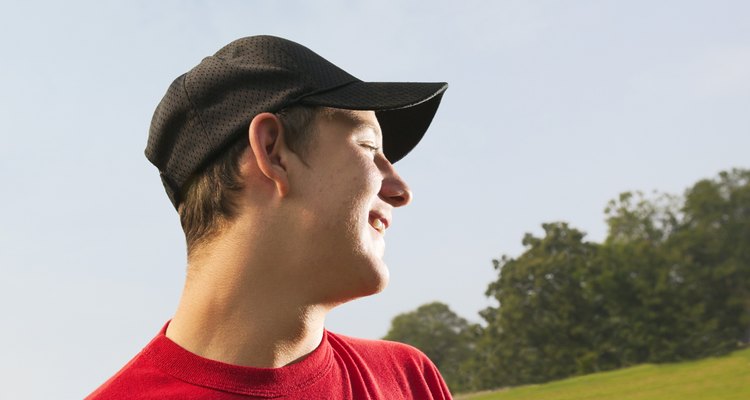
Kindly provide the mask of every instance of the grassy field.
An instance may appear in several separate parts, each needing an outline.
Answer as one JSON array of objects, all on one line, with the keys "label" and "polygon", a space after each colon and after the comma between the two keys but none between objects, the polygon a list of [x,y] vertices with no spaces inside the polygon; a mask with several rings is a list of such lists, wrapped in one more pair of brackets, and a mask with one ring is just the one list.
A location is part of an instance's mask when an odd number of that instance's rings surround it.
[{"label": "grassy field", "polygon": [[457,396],[459,400],[530,400],[534,399],[557,400],[605,399],[610,400],[709,400],[750,399],[750,349],[744,349],[723,357],[703,359],[698,361],[673,364],[653,365],[649,364],[613,371],[587,375],[539,385],[533,385],[497,391]]}]

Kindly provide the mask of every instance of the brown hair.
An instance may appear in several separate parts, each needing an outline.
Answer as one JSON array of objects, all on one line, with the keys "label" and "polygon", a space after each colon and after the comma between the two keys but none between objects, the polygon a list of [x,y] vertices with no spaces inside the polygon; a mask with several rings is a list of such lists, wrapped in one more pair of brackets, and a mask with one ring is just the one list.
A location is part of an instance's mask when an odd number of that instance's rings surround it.
[{"label": "brown hair", "polygon": [[[237,212],[235,200],[237,195],[243,188],[239,168],[239,161],[249,144],[246,133],[234,143],[210,164],[192,177],[186,185],[181,197],[183,199],[178,208],[181,224],[186,237],[188,259],[194,251],[212,239],[230,222],[235,218]],[[313,135],[311,127],[319,111],[318,107],[292,106],[276,113],[280,120],[284,129],[284,140],[288,148],[303,158],[311,147]]]}]

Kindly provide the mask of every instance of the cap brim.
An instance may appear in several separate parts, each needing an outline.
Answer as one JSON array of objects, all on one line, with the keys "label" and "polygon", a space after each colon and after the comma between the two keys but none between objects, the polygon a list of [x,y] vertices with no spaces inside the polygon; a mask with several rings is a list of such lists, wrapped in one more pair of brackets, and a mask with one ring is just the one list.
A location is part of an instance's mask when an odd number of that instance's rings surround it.
[{"label": "cap brim", "polygon": [[427,130],[438,108],[443,94],[448,87],[448,83],[384,82],[364,82],[358,81],[328,91],[307,96],[299,102],[303,104],[354,110],[370,110],[375,112],[383,134],[383,146],[386,157],[393,163],[401,159],[417,145]]}]

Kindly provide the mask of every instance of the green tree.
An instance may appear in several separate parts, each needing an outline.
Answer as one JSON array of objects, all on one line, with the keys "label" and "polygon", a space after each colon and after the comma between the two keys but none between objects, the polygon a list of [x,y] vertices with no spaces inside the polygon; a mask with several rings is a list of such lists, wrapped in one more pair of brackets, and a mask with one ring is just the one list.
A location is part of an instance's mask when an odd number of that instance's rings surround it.
[{"label": "green tree", "polygon": [[646,242],[656,245],[663,243],[678,227],[680,215],[679,210],[680,199],[676,196],[655,192],[654,199],[649,199],[641,192],[625,192],[620,194],[618,200],[610,200],[605,209],[606,221],[609,229],[606,243],[617,243]]},{"label": "green tree", "polygon": [[463,391],[469,389],[472,384],[471,368],[466,367],[466,362],[474,353],[476,340],[481,334],[481,327],[476,324],[472,324],[452,311],[447,305],[439,302],[434,302],[420,306],[414,311],[401,314],[395,317],[392,321],[391,327],[384,339],[405,343],[416,347],[425,353],[437,366],[452,391]]},{"label": "green tree", "polygon": [[546,234],[542,239],[527,234],[522,241],[527,250],[516,259],[505,256],[492,262],[499,274],[499,280],[490,283],[486,294],[498,300],[499,307],[491,307],[481,312],[488,324],[479,350],[488,368],[480,374],[481,386],[493,387],[551,380],[580,372],[588,372],[596,367],[592,365],[590,321],[595,315],[591,305],[588,288],[592,263],[598,247],[594,244],[583,241],[584,233],[570,227],[565,223],[542,224]]},{"label": "green tree", "polygon": [[684,219],[680,230],[674,234],[669,243],[671,249],[684,255],[682,278],[684,282],[685,302],[689,307],[685,317],[692,325],[691,329],[685,332],[694,351],[693,357],[724,353],[735,348],[738,341],[748,341],[750,333],[750,171],[734,169],[720,173],[717,179],[699,181],[686,192],[683,209]]},{"label": "green tree", "polygon": [[681,347],[681,336],[687,327],[683,324],[684,302],[682,287],[681,255],[669,251],[665,244],[679,227],[679,202],[676,197],[664,194],[647,199],[641,192],[621,194],[617,200],[610,201],[605,211],[609,228],[609,233],[598,254],[596,275],[592,277],[592,290],[596,293],[597,308],[601,314],[598,325],[591,327],[597,333],[594,343],[602,369],[608,369],[650,361],[666,361],[677,359],[685,349]]},{"label": "green tree", "polygon": [[667,362],[719,354],[736,348],[738,341],[750,342],[750,171],[734,170],[720,173],[717,179],[699,181],[681,197],[664,194],[647,197],[639,192],[626,192],[608,204],[605,211],[609,232],[603,244],[585,242],[583,233],[563,223],[542,224],[546,235],[540,238],[527,234],[523,239],[525,250],[517,259],[506,256],[493,262],[499,278],[489,284],[486,294],[498,301],[499,306],[486,309],[480,313],[488,323],[472,361],[478,370],[473,376],[478,387],[487,388],[545,381],[566,376],[646,362]]}]

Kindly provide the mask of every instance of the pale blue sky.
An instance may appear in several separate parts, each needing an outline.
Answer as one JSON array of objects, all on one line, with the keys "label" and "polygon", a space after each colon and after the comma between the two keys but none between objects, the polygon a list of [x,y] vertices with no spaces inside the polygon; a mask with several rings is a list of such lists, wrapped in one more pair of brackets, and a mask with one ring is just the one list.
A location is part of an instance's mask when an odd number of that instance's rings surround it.
[{"label": "pale blue sky", "polygon": [[606,232],[602,211],[607,201],[626,190],[682,192],[689,184],[732,167],[750,168],[750,3],[743,1],[379,1],[375,2],[331,1],[93,1],[43,2],[6,0],[0,18],[0,180],[4,188],[0,203],[0,316],[1,320],[0,399],[81,398],[111,376],[155,335],[176,307],[183,280],[184,250],[178,219],[164,193],[156,170],[142,156],[152,111],[172,80],[233,39],[254,34],[276,34],[302,43],[362,79],[376,81],[447,81],[451,85],[430,131],[413,153],[396,165],[415,191],[413,204],[397,212],[387,238],[387,259],[393,279],[386,292],[342,307],[329,317],[329,330],[372,338],[384,335],[393,316],[433,300],[444,301],[466,318],[479,322],[476,312],[489,304],[482,294],[494,275],[490,260],[503,254],[519,255],[524,232],[540,233],[540,223],[564,219],[600,241]]}]

